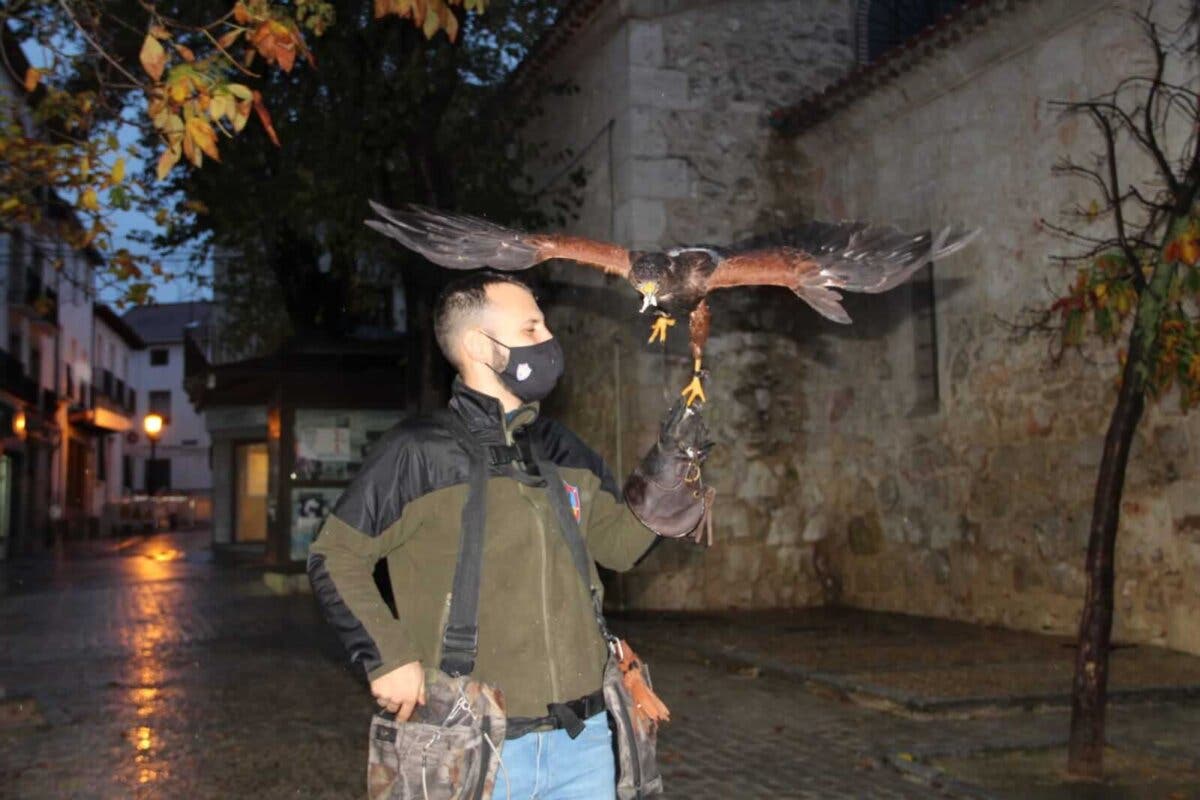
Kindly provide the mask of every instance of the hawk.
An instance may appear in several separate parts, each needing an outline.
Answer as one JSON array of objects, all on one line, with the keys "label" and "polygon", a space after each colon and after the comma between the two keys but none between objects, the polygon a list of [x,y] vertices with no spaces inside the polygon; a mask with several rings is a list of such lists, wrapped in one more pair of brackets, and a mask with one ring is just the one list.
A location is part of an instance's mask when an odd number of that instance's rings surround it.
[{"label": "hawk", "polygon": [[666,341],[667,329],[684,316],[688,317],[693,368],[692,380],[681,392],[689,406],[698,399],[704,401],[702,362],[710,327],[709,293],[716,290],[762,285],[787,287],[825,318],[844,324],[852,322],[841,304],[841,291],[881,293],[898,286],[924,265],[958,252],[980,233],[948,226],[936,233],[908,234],[890,226],[856,222],[809,222],[790,232],[788,246],[734,248],[687,246],[658,251],[630,250],[619,245],[570,235],[521,232],[472,216],[412,204],[393,210],[372,201],[370,205],[380,218],[364,222],[442,267],[465,270],[489,267],[504,271],[520,271],[551,259],[567,259],[624,279],[642,296],[641,312],[652,310],[656,316],[648,342]]}]

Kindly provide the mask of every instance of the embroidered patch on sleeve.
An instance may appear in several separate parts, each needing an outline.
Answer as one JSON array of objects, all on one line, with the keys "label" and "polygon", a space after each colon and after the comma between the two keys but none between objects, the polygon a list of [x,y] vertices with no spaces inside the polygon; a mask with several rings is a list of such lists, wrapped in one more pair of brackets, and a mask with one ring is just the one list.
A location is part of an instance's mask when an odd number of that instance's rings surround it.
[{"label": "embroidered patch on sleeve", "polygon": [[571,508],[576,522],[579,522],[581,518],[581,498],[579,488],[563,480],[567,492]]}]

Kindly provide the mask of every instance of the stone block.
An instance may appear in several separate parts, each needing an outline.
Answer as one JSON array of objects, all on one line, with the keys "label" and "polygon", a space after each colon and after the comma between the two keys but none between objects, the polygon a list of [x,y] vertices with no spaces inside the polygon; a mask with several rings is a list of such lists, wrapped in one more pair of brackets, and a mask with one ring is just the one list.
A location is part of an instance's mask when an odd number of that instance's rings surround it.
[{"label": "stone block", "polygon": [[657,158],[653,159],[636,159],[631,163],[630,192],[637,197],[668,199],[689,197],[690,193],[689,167],[685,159],[673,158]]},{"label": "stone block", "polygon": [[643,21],[631,21],[629,25],[628,42],[630,64],[640,67],[662,67],[664,60],[664,46],[662,25],[660,23]]},{"label": "stone block", "polygon": [[691,105],[688,87],[688,75],[685,71],[652,67],[634,66],[630,70],[630,103],[635,106],[648,106],[663,109],[688,109]]},{"label": "stone block", "polygon": [[616,217],[616,240],[629,242],[632,248],[653,249],[659,247],[666,230],[666,212],[662,201],[636,197],[620,205]]},{"label": "stone block", "polygon": [[1193,604],[1173,604],[1167,611],[1167,645],[1171,648],[1194,654],[1200,655],[1200,606]]},{"label": "stone block", "polygon": [[850,520],[847,531],[848,539],[851,551],[856,555],[862,556],[879,554],[883,540],[883,533],[878,514],[873,513],[865,516],[857,516]]},{"label": "stone block", "polygon": [[771,547],[795,543],[800,533],[799,524],[799,515],[795,507],[785,506],[771,511],[770,523],[766,540],[766,545]]},{"label": "stone block", "polygon": [[827,518],[824,513],[817,513],[808,518],[804,525],[801,540],[806,543],[814,543],[825,540],[829,533],[829,526]]},{"label": "stone block", "polygon": [[748,463],[740,481],[738,485],[737,493],[740,498],[749,499],[761,499],[775,497],[779,490],[779,480],[767,464],[756,460]]},{"label": "stone block", "polygon": [[[668,139],[665,133],[665,126],[667,121],[657,108],[646,107],[634,107],[629,109],[627,116],[614,132],[614,148],[618,153],[627,152],[633,157],[659,157],[667,155],[669,147]],[[627,141],[622,141],[622,136],[628,136]]]}]

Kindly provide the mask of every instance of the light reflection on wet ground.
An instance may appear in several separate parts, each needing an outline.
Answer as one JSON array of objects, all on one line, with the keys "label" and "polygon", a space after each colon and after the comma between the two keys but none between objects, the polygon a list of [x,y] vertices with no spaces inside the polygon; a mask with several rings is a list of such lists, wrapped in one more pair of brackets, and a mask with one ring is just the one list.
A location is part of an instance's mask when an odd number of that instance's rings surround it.
[{"label": "light reflection on wet ground", "polygon": [[[362,683],[351,674],[337,643],[308,597],[276,597],[266,589],[257,570],[215,566],[203,551],[208,535],[163,535],[115,542],[61,560],[0,565],[0,683],[9,697],[28,696],[38,713],[0,718],[0,798],[129,798],[354,797],[362,793],[363,739],[370,710]],[[324,774],[330,758],[356,767],[336,777]]]}]

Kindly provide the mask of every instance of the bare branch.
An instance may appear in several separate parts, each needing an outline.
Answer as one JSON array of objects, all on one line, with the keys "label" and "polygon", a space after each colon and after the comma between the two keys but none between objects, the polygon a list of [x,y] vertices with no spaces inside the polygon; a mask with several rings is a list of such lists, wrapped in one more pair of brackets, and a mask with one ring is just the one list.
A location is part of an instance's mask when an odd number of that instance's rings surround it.
[{"label": "bare branch", "polygon": [[[1108,174],[1111,196],[1116,199],[1112,204],[1112,210],[1116,232],[1121,248],[1130,264],[1137,265],[1138,257],[1128,240],[1122,200],[1120,195],[1117,159],[1115,149],[1115,135],[1109,120],[1104,114],[1094,111],[1093,115],[1097,123],[1101,127],[1105,140]],[[1145,286],[1145,281],[1139,270],[1133,269],[1134,282],[1139,291]]]},{"label": "bare branch", "polygon": [[117,71],[123,75],[137,88],[144,84],[140,81],[127,70],[100,45],[78,20],[66,0],[60,0],[59,4],[74,26],[98,54],[112,65]]},{"label": "bare branch", "polygon": [[1180,194],[1180,185],[1157,139],[1153,111],[1158,89],[1165,71],[1166,61],[1166,54],[1161,42],[1154,22],[1147,17],[1142,17],[1155,57],[1155,72],[1148,91],[1144,111],[1144,135],[1151,154],[1157,164],[1162,177],[1173,197],[1174,202],[1178,203]]}]

